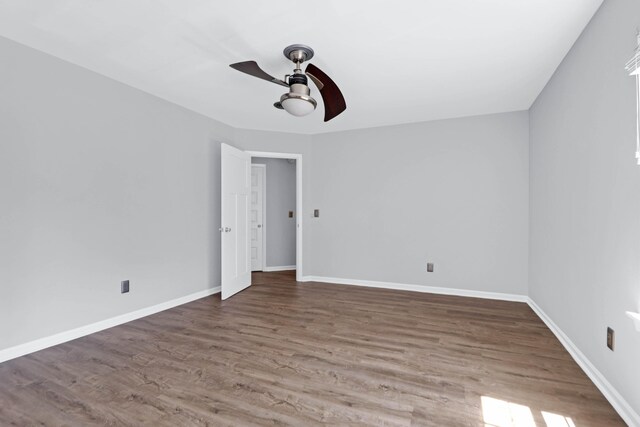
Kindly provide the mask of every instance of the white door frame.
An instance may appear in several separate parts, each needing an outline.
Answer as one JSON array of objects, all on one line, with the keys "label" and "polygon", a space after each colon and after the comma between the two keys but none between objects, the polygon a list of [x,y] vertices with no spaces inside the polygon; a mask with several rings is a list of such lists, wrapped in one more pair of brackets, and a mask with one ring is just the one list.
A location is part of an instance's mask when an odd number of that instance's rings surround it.
[{"label": "white door frame", "polygon": [[251,151],[247,150],[246,153],[253,157],[288,159],[292,159],[296,160],[296,280],[300,282],[303,278],[303,213],[302,215],[303,207],[303,200],[302,171],[303,166],[302,162],[303,158],[302,154],[292,153],[283,153],[269,152]]},{"label": "white door frame", "polygon": [[262,164],[256,164],[252,163],[250,167],[257,167],[261,169],[263,174],[262,199],[262,232],[263,236],[262,243],[262,271],[264,272],[267,267],[266,258],[266,240],[267,234],[266,229],[267,225],[266,200],[267,191],[266,188],[267,184],[266,179],[266,165]]}]

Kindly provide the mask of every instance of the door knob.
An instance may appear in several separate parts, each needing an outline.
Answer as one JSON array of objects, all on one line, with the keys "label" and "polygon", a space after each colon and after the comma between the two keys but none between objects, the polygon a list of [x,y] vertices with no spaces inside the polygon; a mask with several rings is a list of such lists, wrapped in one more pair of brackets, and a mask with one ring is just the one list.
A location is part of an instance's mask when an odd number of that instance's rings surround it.
[{"label": "door knob", "polygon": [[259,224],[258,223],[257,228],[261,228],[262,226],[263,225]]},{"label": "door knob", "polygon": [[226,226],[224,231],[226,232],[230,232],[231,230],[231,228],[227,227]]}]

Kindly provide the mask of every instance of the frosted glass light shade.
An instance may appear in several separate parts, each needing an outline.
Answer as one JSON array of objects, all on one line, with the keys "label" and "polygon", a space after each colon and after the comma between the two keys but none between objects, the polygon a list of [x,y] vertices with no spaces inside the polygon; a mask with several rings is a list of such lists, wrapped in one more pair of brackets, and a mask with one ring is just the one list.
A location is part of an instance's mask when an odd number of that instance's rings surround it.
[{"label": "frosted glass light shade", "polygon": [[282,106],[288,113],[298,117],[305,116],[311,113],[315,110],[315,105],[311,102],[305,99],[293,97],[289,97],[281,101]]}]

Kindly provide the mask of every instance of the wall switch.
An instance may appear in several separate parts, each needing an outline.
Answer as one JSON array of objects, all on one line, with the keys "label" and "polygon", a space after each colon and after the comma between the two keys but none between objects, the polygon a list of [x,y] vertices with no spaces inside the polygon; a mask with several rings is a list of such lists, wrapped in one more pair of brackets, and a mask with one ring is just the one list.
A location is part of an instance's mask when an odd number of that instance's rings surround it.
[{"label": "wall switch", "polygon": [[289,218],[293,218],[294,216],[294,212],[292,211],[288,211],[288,216]]},{"label": "wall switch", "polygon": [[319,209],[314,209],[313,216],[313,217],[318,218],[320,216],[319,211]]},{"label": "wall switch", "polygon": [[434,272],[434,263],[427,263],[427,272]]},{"label": "wall switch", "polygon": [[129,284],[130,286],[129,280],[126,280],[121,282],[121,293],[128,293],[129,291]]},{"label": "wall switch", "polygon": [[610,350],[614,351],[615,335],[615,334],[614,330],[609,327],[607,329],[607,346]]}]

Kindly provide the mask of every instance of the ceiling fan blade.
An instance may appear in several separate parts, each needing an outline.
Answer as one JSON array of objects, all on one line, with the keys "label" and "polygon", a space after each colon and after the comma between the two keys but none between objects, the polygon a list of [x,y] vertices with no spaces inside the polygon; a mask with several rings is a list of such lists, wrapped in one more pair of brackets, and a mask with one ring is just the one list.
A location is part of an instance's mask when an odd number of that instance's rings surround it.
[{"label": "ceiling fan blade", "polygon": [[261,69],[255,61],[247,61],[231,64],[230,63],[230,67],[247,74],[288,88],[289,86],[287,83],[270,75]]},{"label": "ceiling fan blade", "polygon": [[312,64],[308,64],[305,72],[317,86],[323,98],[325,113],[324,121],[326,122],[334,118],[343,112],[346,108],[346,102],[341,92],[335,83],[321,70]]}]

